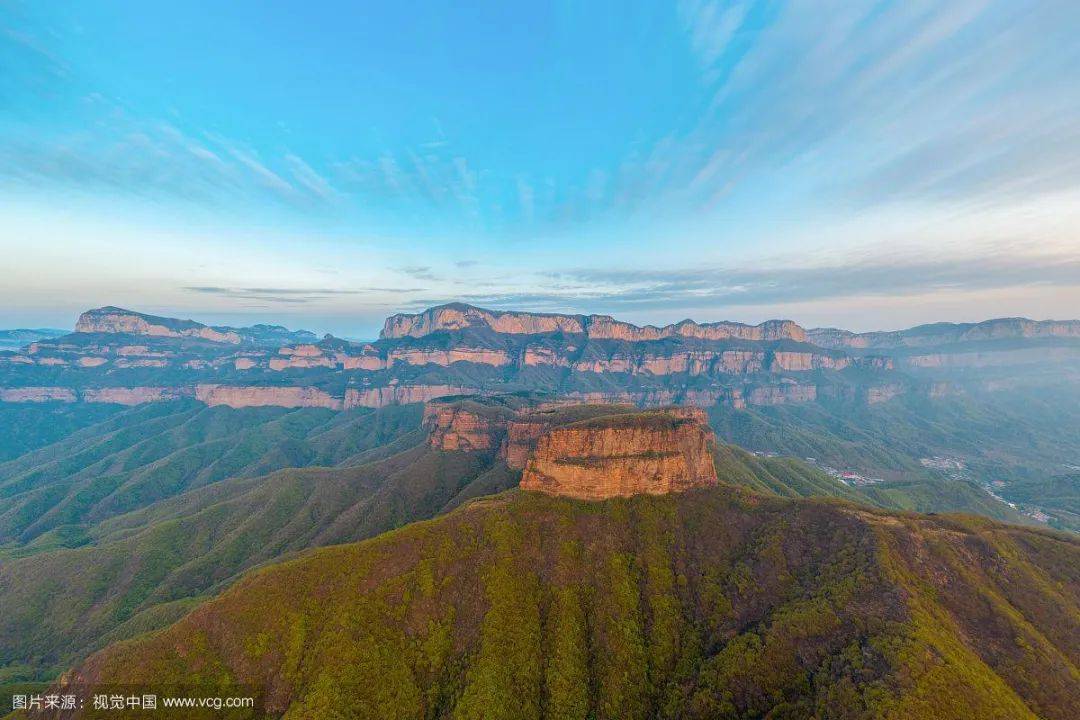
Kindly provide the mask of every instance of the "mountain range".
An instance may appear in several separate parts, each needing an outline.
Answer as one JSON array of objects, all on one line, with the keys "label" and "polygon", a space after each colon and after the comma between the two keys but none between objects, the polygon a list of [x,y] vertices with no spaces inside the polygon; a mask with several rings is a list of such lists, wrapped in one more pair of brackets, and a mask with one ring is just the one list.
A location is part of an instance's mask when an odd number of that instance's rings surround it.
[{"label": "mountain range", "polygon": [[[190,399],[210,407],[321,408],[337,412],[423,402],[454,394],[538,393],[578,402],[628,403],[645,407],[677,403],[705,407],[722,439],[761,453],[795,455],[838,477],[865,484],[886,480],[912,483],[903,499],[912,510],[936,510],[941,499],[936,490],[917,500],[930,477],[972,482],[1007,517],[1021,513],[1059,527],[1080,528],[1080,494],[1067,479],[1080,471],[1075,449],[1080,443],[1080,321],[1041,321],[1007,318],[972,324],[937,323],[901,331],[858,334],[834,329],[806,329],[786,319],[751,325],[731,322],[699,323],[688,320],[662,327],[632,325],[606,316],[493,311],[455,303],[387,318],[378,341],[362,343],[269,325],[232,328],[105,307],[82,313],[72,333],[38,339],[14,351],[0,351],[0,415],[11,417],[10,430],[0,441],[0,459],[14,456],[128,406]],[[948,509],[985,510],[959,492]]]},{"label": "mountain range", "polygon": [[790,321],[635,326],[604,316],[501,312],[454,304],[388,318],[378,341],[358,343],[265,324],[235,329],[105,307],[82,314],[73,333],[35,339],[0,356],[0,682],[46,681],[54,689],[194,686],[215,694],[255,687],[261,709],[239,717],[648,717],[1069,718],[1080,694],[1080,456],[1080,323],[1007,319],[867,334],[801,327]]},{"label": "mountain range", "polygon": [[[418,434],[392,420],[384,449],[336,448],[351,426],[375,444],[371,423],[386,429],[389,410],[360,410],[346,423],[327,410],[285,410],[256,422],[260,435],[284,421],[309,419],[294,437],[335,466],[251,476],[253,468],[162,500],[127,485],[130,508],[90,510],[99,523],[83,546],[67,549],[27,546],[0,563],[3,604],[18,611],[0,624],[5,657],[21,654],[76,666],[52,686],[54,692],[84,693],[100,687],[193,688],[218,696],[257,688],[259,707],[242,717],[650,718],[655,717],[1070,718],[1080,687],[1080,544],[1075,537],[965,516],[925,516],[879,510],[862,494],[793,460],[762,458],[716,443],[701,410],[569,404],[520,396],[453,398],[427,406]],[[202,408],[187,400],[175,409],[202,427],[214,426],[207,414],[242,419],[255,409]],[[143,429],[127,439],[137,458],[159,444]],[[94,445],[96,433],[86,433],[70,446]]]},{"label": "mountain range", "polygon": [[643,406],[676,403],[740,408],[820,401],[876,404],[904,394],[931,397],[1079,378],[1080,321],[993,320],[973,325],[936,324],[899,332],[854,334],[839,330],[805,329],[788,320],[773,320],[754,326],[727,322],[699,324],[689,320],[663,327],[635,326],[609,317],[488,311],[459,303],[389,317],[378,341],[360,343],[267,325],[242,328],[219,327],[105,307],[82,313],[72,334],[35,340],[18,351],[0,352],[0,399],[5,402],[76,401],[130,404],[192,396],[209,405],[353,408],[426,401],[447,394],[543,391],[584,401],[629,402]]}]

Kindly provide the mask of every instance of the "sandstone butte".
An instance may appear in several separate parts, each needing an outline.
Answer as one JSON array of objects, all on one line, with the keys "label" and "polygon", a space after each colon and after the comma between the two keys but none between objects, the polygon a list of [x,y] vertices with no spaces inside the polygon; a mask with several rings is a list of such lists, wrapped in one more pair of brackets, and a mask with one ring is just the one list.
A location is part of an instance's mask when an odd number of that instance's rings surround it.
[{"label": "sandstone butte", "polygon": [[643,494],[658,495],[715,485],[717,481],[712,452],[715,440],[702,411],[695,408],[668,408],[653,411],[603,416],[551,429],[541,437],[525,468],[520,485],[522,489],[586,500],[599,500]]},{"label": "sandstone butte", "polygon": [[443,330],[459,330],[467,328],[482,327],[504,334],[530,334],[559,332],[584,334],[593,339],[610,339],[634,341],[656,340],[671,337],[686,337],[713,340],[736,338],[748,340],[770,340],[789,339],[805,342],[806,331],[790,320],[771,320],[755,326],[733,322],[697,323],[688,319],[665,327],[638,326],[603,315],[573,315],[493,311],[459,303],[452,303],[428,309],[418,314],[398,314],[386,319],[381,339],[419,337]]}]

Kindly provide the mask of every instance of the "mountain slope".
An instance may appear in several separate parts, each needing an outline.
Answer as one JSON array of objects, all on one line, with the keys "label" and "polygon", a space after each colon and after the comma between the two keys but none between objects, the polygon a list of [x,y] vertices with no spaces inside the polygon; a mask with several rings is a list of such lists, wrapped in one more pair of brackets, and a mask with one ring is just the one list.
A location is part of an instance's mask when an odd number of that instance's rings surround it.
[{"label": "mountain slope", "polygon": [[[205,597],[219,591],[244,570],[306,548],[363,539],[413,521],[433,517],[475,497],[517,486],[521,471],[510,468],[491,451],[444,452],[433,449],[424,433],[412,432],[366,453],[349,456],[344,466],[280,470],[267,476],[238,476],[197,487],[119,516],[106,518],[70,534],[51,533],[0,554],[0,605],[13,610],[0,615],[0,668],[15,676],[49,677],[103,643],[167,625]],[[735,447],[717,446],[714,465],[722,481],[791,496],[809,494],[834,495],[867,501],[858,493],[796,461],[777,458],[757,458]],[[65,542],[82,547],[55,547]]]},{"label": "mountain slope", "polygon": [[98,423],[123,410],[122,406],[102,404],[36,403],[32,404],[6,403],[0,402],[0,464],[49,444],[56,442],[85,427]]},{"label": "mountain slope", "polygon": [[350,455],[371,450],[419,426],[419,409],[396,407],[374,412],[362,408],[342,414],[313,408],[210,408],[193,401],[144,404],[114,415],[58,441],[0,465],[0,542],[29,543],[46,535],[80,533],[88,525],[227,478],[261,475],[279,468],[345,462]]},{"label": "mountain slope", "polygon": [[1073,538],[967,518],[931,518],[871,511],[839,501],[773,499],[723,487],[668,496],[581,502],[517,491],[476,502],[436,521],[414,524],[363,543],[327,548],[254,573],[164,632],[116,645],[92,657],[71,676],[77,684],[130,683],[247,684],[263,688],[271,712],[312,720],[335,717],[578,718],[700,717],[1071,718],[1080,689],[1080,544]]},{"label": "mountain slope", "polygon": [[883,505],[927,512],[965,511],[1015,521],[1019,515],[987,493],[987,489],[1018,505],[1021,511],[1048,513],[1051,524],[1064,529],[1080,529],[1071,500],[1080,492],[1074,468],[1080,464],[1080,393],[1074,388],[1060,388],[937,399],[904,398],[868,407],[824,403],[738,410],[718,406],[710,409],[710,421],[720,439],[754,450],[816,460],[820,464],[883,478],[885,482],[861,489]]},{"label": "mountain slope", "polygon": [[[22,667],[24,672],[48,675],[47,668],[59,668],[98,646],[107,638],[120,638],[170,622],[195,599],[212,593],[247,568],[309,547],[366,538],[416,519],[429,518],[443,509],[476,478],[492,471],[491,458],[475,453],[438,453],[420,445],[385,460],[355,467],[282,470],[267,477],[231,479],[94,526],[92,542],[84,547],[58,549],[0,562],[0,604],[9,609],[0,616],[0,666]],[[502,490],[517,482],[517,476],[509,473],[492,490]]]}]

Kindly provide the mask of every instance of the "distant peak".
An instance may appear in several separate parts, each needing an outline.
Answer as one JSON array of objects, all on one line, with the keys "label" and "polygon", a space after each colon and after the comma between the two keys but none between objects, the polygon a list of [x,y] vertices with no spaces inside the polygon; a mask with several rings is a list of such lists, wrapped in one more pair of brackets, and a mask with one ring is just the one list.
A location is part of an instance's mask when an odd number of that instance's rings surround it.
[{"label": "distant peak", "polygon": [[791,320],[770,320],[757,325],[728,322],[698,323],[689,319],[661,327],[636,325],[605,315],[588,315],[489,310],[462,303],[449,303],[411,314],[396,314],[387,319],[380,337],[384,339],[425,336],[436,332],[478,328],[486,328],[499,333],[514,334],[535,334],[559,332],[586,334],[590,338],[635,341],[663,339],[669,337],[689,337],[713,340],[731,338],[754,340],[805,340],[805,330]]},{"label": "distant peak", "polygon": [[77,333],[133,334],[153,337],[194,338],[218,343],[237,344],[246,343],[280,345],[289,343],[314,341],[318,337],[313,333],[304,330],[292,331],[282,326],[261,324],[249,327],[237,328],[226,326],[211,326],[192,320],[151,315],[114,306],[105,306],[88,310],[80,315],[75,327]]}]

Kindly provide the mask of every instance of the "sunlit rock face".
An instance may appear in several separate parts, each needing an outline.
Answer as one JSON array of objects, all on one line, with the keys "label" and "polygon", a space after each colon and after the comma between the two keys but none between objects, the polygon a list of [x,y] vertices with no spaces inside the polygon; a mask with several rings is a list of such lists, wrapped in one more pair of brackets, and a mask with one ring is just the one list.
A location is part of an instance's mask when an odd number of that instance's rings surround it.
[{"label": "sunlit rock face", "polygon": [[500,416],[488,416],[471,410],[460,404],[430,403],[425,406],[423,418],[423,427],[429,432],[428,439],[429,445],[436,449],[446,451],[487,451],[497,449],[505,432],[505,423]]},{"label": "sunlit rock face", "polygon": [[75,331],[83,333],[119,333],[160,337],[193,337],[215,342],[237,344],[241,343],[241,337],[235,330],[225,328],[218,329],[195,322],[150,316],[114,307],[104,307],[87,311],[80,316],[76,324]]},{"label": "sunlit rock face", "polygon": [[698,409],[678,408],[600,417],[552,429],[541,437],[525,468],[521,483],[523,489],[587,500],[599,500],[643,494],[657,495],[688,490],[692,488],[715,485],[717,481],[711,450],[715,440],[703,413]]},{"label": "sunlit rock face", "polygon": [[235,408],[268,406],[287,407],[320,407],[333,410],[342,410],[342,400],[333,397],[324,391],[311,387],[289,386],[232,386],[208,384],[195,386],[195,399],[211,406],[223,405]]},{"label": "sunlit rock face", "polygon": [[[1080,321],[1036,321],[1011,317],[974,324],[938,323],[899,331],[855,333],[837,329],[805,329],[788,320],[772,320],[755,325],[685,320],[665,326],[639,326],[607,316],[494,311],[456,303],[387,318],[380,340],[361,342],[272,325],[241,327],[210,326],[190,320],[155,316],[110,306],[85,311],[73,333],[41,337],[32,334],[23,347],[0,351],[0,402],[88,402],[134,404],[194,396],[214,405],[352,408],[428,402],[446,396],[542,393],[579,403],[629,403],[643,408],[675,405],[749,407],[822,402],[881,404],[917,393],[932,399],[945,396],[928,388],[950,382],[960,391],[998,391],[1025,382],[1048,385],[1076,376],[1080,353]],[[534,442],[546,424],[506,428],[507,458],[522,466],[524,449],[513,444],[511,435]]]},{"label": "sunlit rock face", "polygon": [[559,332],[586,335],[591,339],[606,339],[630,341],[647,341],[673,337],[679,337],[715,340],[734,338],[757,341],[786,339],[806,341],[805,330],[795,323],[787,320],[771,320],[755,326],[732,322],[700,323],[689,320],[661,327],[649,326],[638,326],[603,315],[573,315],[492,311],[458,303],[431,308],[419,314],[398,314],[386,319],[381,339],[420,337],[441,331],[463,330],[469,328],[487,328],[497,333],[514,334],[535,334]]}]

